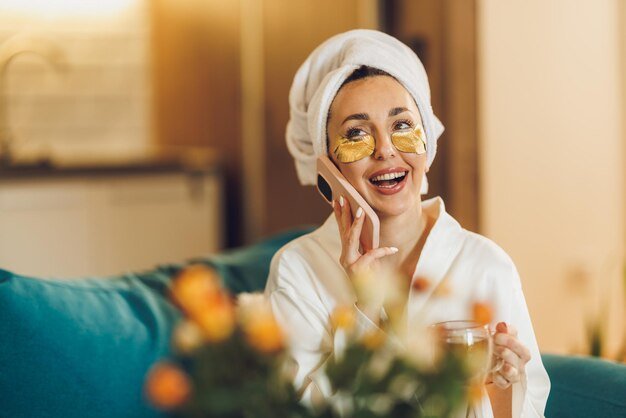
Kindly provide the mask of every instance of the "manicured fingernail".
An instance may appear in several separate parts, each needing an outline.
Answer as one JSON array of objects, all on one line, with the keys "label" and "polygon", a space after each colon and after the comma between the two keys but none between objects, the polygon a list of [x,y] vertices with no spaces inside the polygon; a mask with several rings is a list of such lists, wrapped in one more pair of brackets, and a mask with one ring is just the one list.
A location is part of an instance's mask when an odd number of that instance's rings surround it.
[{"label": "manicured fingernail", "polygon": [[400,250],[398,248],[394,247],[389,247],[389,249],[390,249],[392,253],[396,253]]},{"label": "manicured fingernail", "polygon": [[359,207],[356,213],[356,218],[360,218],[363,213],[363,209],[360,207]]},{"label": "manicured fingernail", "polygon": [[344,200],[343,196],[340,196],[339,201],[340,206],[343,207],[344,205]]}]

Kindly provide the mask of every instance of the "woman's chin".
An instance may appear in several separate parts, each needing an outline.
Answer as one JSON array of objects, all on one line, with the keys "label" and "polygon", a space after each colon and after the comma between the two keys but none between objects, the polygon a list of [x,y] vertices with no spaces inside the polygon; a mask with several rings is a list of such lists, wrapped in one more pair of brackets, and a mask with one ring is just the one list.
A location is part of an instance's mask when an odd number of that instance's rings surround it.
[{"label": "woman's chin", "polygon": [[380,219],[395,217],[402,215],[411,210],[412,206],[405,204],[392,204],[392,202],[385,202],[385,204],[376,205],[374,209]]}]

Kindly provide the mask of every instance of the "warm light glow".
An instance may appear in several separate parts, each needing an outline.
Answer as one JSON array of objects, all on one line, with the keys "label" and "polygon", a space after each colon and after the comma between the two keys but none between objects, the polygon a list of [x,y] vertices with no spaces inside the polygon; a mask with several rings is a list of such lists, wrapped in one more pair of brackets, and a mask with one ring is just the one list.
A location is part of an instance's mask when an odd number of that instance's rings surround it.
[{"label": "warm light glow", "polygon": [[0,13],[5,12],[10,12],[50,18],[72,16],[100,16],[113,15],[124,11],[137,3],[137,0],[56,0],[52,1],[48,0],[3,0],[0,4]]}]

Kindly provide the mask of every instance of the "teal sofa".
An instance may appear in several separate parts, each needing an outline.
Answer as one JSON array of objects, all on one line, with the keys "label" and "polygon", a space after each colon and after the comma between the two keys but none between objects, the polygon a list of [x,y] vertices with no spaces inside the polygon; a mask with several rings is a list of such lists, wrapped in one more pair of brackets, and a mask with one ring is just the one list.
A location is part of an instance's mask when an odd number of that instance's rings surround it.
[{"label": "teal sofa", "polygon": [[[181,313],[168,301],[167,293],[172,277],[188,263],[162,266],[144,273],[131,273],[115,277],[62,280],[25,277],[0,269],[0,418],[110,418],[114,417],[155,418],[163,415],[146,404],[142,391],[142,385],[146,372],[155,361],[169,354],[171,332]],[[552,381],[552,389],[546,413],[546,417],[626,417],[626,366],[591,358],[563,356],[544,354],[543,359]],[[271,257],[282,245],[310,229],[300,229],[279,235],[252,246],[189,261],[210,265],[219,271],[226,286],[234,293],[263,290]]]}]

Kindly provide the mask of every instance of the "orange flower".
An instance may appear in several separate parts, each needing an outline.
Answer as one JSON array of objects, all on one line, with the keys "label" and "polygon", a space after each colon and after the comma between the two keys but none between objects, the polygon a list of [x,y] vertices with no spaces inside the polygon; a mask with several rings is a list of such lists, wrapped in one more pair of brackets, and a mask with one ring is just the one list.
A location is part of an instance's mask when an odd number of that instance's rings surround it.
[{"label": "orange flower", "polygon": [[272,315],[265,314],[249,320],[244,324],[244,331],[248,343],[254,348],[263,353],[270,354],[280,351],[284,346],[284,341],[282,331]]},{"label": "orange flower", "polygon": [[375,350],[380,347],[385,343],[386,339],[386,334],[381,330],[375,330],[366,334],[365,334],[361,340],[363,346],[370,350]]},{"label": "orange flower", "polygon": [[153,405],[161,409],[172,409],[184,403],[189,397],[191,393],[191,384],[186,374],[176,366],[168,363],[157,363],[150,371],[148,375],[145,388],[146,394]]},{"label": "orange flower", "polygon": [[243,293],[238,296],[237,304],[238,302],[237,314],[248,344],[255,349],[266,354],[271,354],[282,350],[284,346],[284,340],[282,332],[272,312],[268,299],[261,293]]},{"label": "orange flower", "polygon": [[426,290],[431,286],[431,282],[427,279],[422,277],[418,277],[411,283],[412,290],[418,293],[424,292]]},{"label": "orange flower", "polygon": [[217,274],[212,270],[204,266],[198,265],[193,265],[183,270],[174,281],[171,290],[172,296],[175,302],[188,314],[193,316],[201,312],[218,297],[222,292]]},{"label": "orange flower", "polygon": [[233,303],[226,294],[216,295],[215,299],[198,311],[193,314],[193,319],[199,327],[206,340],[214,343],[223,341],[230,337],[234,331],[236,319]]},{"label": "orange flower", "polygon": [[333,312],[331,316],[331,322],[334,329],[343,328],[341,329],[350,330],[354,327],[356,320],[354,310],[353,308],[345,306],[341,306],[336,308]]},{"label": "orange flower", "polygon": [[478,323],[483,324],[487,324],[491,322],[492,318],[492,311],[491,307],[488,303],[480,302],[475,302],[473,305],[473,319]]}]

